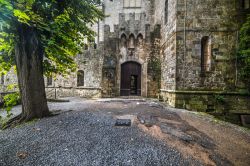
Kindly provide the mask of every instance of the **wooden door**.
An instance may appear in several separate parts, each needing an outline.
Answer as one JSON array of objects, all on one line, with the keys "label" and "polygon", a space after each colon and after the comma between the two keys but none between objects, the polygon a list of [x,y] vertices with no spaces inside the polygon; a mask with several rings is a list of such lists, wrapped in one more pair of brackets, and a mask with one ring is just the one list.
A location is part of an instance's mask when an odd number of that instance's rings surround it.
[{"label": "wooden door", "polygon": [[123,96],[137,95],[140,96],[141,94],[141,66],[139,63],[133,62],[127,62],[121,65],[121,80],[120,95]]}]

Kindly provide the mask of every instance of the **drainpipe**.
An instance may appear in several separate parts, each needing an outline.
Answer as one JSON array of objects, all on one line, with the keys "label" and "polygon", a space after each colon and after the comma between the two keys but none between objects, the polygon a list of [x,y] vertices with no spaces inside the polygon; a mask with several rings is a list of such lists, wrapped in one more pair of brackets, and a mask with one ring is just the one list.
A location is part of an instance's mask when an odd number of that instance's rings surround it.
[{"label": "drainpipe", "polygon": [[98,29],[97,40],[97,44],[99,47],[100,35],[100,21],[98,17],[98,23],[97,21],[98,28],[97,26]]},{"label": "drainpipe", "polygon": [[184,20],[184,28],[183,26],[184,30],[184,37],[183,35],[184,39],[184,47],[183,62],[183,71],[184,75],[183,80],[183,88],[185,85],[184,84],[185,80],[184,79],[186,71],[185,73],[186,68],[185,70],[186,66],[186,63],[185,65],[186,62],[185,63],[186,54],[186,25],[187,11],[187,0],[185,0],[184,3],[185,3],[185,7]]}]

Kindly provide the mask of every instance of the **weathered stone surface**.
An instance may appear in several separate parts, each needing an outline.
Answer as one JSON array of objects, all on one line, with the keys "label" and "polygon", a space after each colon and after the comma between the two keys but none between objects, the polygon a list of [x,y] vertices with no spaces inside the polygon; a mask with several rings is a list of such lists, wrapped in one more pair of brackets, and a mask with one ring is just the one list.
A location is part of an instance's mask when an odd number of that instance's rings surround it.
[{"label": "weathered stone surface", "polygon": [[[121,96],[122,75],[121,70],[122,64],[129,62],[137,62],[141,67],[141,77],[140,82],[141,88],[136,95],[147,97],[160,98],[168,104],[175,107],[184,108],[191,110],[213,112],[213,111],[222,112],[228,111],[233,113],[238,112],[250,112],[249,100],[249,96],[238,93],[239,87],[244,89],[244,85],[238,79],[237,67],[235,59],[238,35],[238,28],[244,19],[246,14],[250,9],[242,9],[241,5],[243,1],[227,0],[210,0],[206,1],[194,0],[190,1],[180,0],[144,0],[131,4],[123,3],[123,1],[113,0],[104,0],[101,8],[108,17],[91,26],[96,33],[95,41],[91,42],[85,41],[86,45],[83,49],[82,53],[77,56],[75,60],[78,66],[78,70],[83,71],[83,86],[77,86],[77,72],[71,74],[65,78],[54,75],[51,83],[49,79],[45,78],[47,97],[52,98],[75,96],[91,98]],[[11,83],[18,82],[12,70],[8,75],[4,76],[4,83],[0,82],[0,91],[6,91],[6,86]],[[225,95],[225,103],[218,103],[214,98],[218,93],[225,92],[237,92],[229,95]],[[128,78],[126,83],[131,85],[131,78]],[[234,17],[239,12],[238,20]]]},{"label": "weathered stone surface", "polygon": [[116,126],[131,126],[131,119],[117,119],[115,125]]}]

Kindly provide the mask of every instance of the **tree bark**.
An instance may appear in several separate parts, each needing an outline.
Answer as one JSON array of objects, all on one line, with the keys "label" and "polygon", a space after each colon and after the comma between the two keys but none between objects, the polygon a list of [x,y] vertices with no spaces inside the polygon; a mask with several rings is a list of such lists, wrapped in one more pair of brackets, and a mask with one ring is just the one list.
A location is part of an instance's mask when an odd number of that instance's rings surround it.
[{"label": "tree bark", "polygon": [[49,115],[49,111],[46,97],[44,81],[43,72],[43,61],[44,49],[42,46],[37,33],[35,29],[22,24],[18,28],[18,38],[19,36],[18,42],[16,42],[15,50],[15,54],[17,70],[18,81],[21,98],[22,104],[22,112],[20,116],[19,121],[28,121],[35,118],[42,118]]}]

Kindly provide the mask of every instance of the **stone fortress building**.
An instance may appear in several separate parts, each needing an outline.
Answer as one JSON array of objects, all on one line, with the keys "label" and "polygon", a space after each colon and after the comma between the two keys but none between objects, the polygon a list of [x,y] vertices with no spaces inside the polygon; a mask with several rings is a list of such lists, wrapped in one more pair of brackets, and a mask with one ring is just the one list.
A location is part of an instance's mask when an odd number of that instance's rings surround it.
[{"label": "stone fortress building", "polygon": [[[65,97],[69,96],[94,97],[139,96],[158,98],[174,107],[183,108],[200,111],[229,110],[233,112],[250,112],[250,99],[248,95],[243,92],[244,86],[238,78],[236,54],[238,41],[238,28],[245,18],[245,14],[249,12],[249,0],[103,0],[100,7],[104,12],[107,17],[91,27],[96,31],[96,40],[87,43],[82,54],[76,57],[76,62],[78,66],[78,71],[65,78],[60,76],[56,76],[45,78],[46,85],[46,89],[48,97]],[[12,79],[8,79],[8,76],[2,76],[1,82],[4,86]],[[237,16],[237,22],[235,22],[234,16]]]}]

